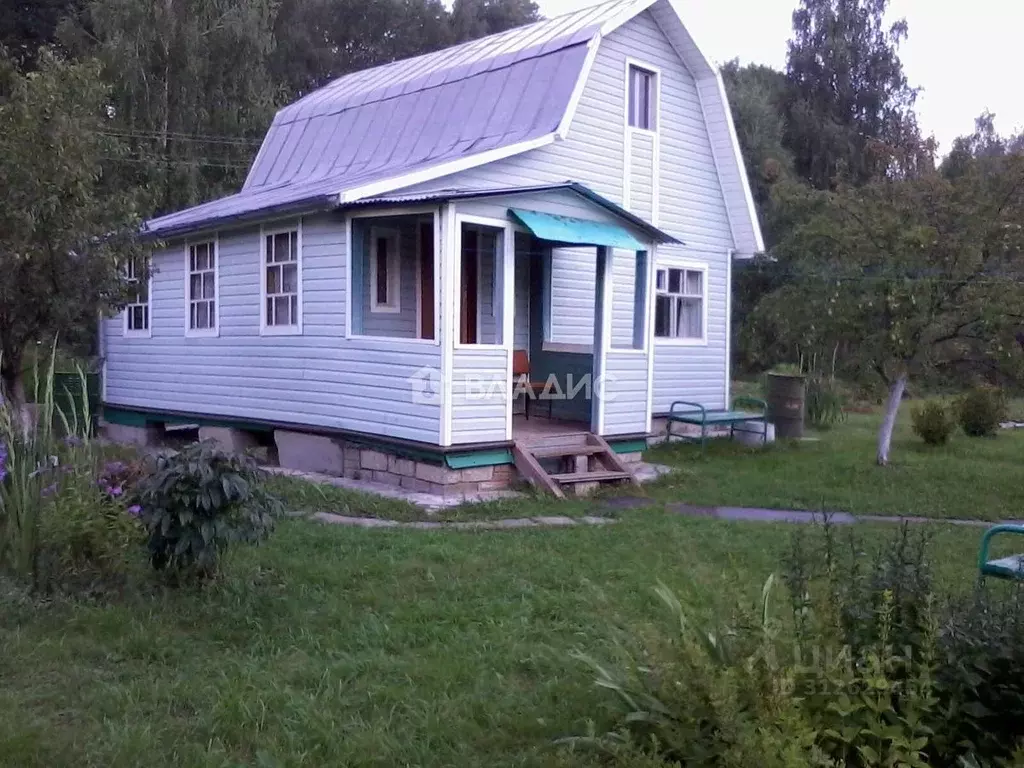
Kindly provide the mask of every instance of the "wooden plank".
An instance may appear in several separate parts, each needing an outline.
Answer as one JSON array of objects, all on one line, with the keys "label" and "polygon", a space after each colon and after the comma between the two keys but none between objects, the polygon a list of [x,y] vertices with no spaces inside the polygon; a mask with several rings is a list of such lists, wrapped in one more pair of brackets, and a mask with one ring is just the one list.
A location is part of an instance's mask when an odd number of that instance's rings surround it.
[{"label": "wooden plank", "polygon": [[599,446],[591,445],[572,445],[552,446],[542,445],[544,446],[531,447],[531,453],[537,458],[555,458],[569,456],[587,456],[602,453],[604,449]]},{"label": "wooden plank", "polygon": [[604,470],[606,471],[594,471],[570,473],[556,474],[550,476],[555,482],[566,484],[570,484],[588,482],[603,482],[617,480],[631,480],[635,478],[628,471],[624,471]]},{"label": "wooden plank", "polygon": [[611,469],[620,472],[624,472],[629,478],[633,485],[641,485],[629,468],[619,457],[606,441],[599,435],[591,433],[588,438],[588,443],[603,448],[603,453],[599,454],[600,459],[606,463]]},{"label": "wooden plank", "polygon": [[549,492],[559,498],[565,498],[565,494],[559,486],[541,466],[528,447],[520,445],[517,441],[513,448],[513,456],[515,465],[520,474],[533,485]]}]

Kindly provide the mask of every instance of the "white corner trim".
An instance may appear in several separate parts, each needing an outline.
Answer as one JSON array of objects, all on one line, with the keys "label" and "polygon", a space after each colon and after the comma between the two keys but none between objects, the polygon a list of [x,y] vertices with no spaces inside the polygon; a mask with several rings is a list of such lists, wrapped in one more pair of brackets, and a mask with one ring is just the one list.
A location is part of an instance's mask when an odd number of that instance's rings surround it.
[{"label": "white corner trim", "polygon": [[[300,216],[293,224],[281,225],[271,228],[261,225],[260,230],[259,260],[260,268],[260,336],[280,336],[303,335],[303,221]],[[267,325],[266,304],[267,295],[266,276],[266,237],[281,232],[296,232],[297,270],[297,325],[275,326]]]},{"label": "white corner trim", "polygon": [[506,355],[506,367],[505,384],[507,388],[505,395],[505,440],[513,439],[513,420],[511,384],[513,376],[514,325],[515,305],[515,232],[509,221],[503,231],[502,260],[501,264],[503,272],[502,283],[503,292],[502,299],[502,340]]},{"label": "white corner trim", "polygon": [[[401,240],[399,230],[392,228],[372,226],[369,231],[370,243],[369,275],[370,309],[371,314],[397,314],[401,312]],[[387,291],[390,301],[383,303],[378,302],[376,290],[378,273],[377,244],[382,237],[393,242],[393,249],[388,255],[388,280]]]},{"label": "white corner trim", "polygon": [[455,293],[457,258],[456,239],[457,231],[455,205],[449,202],[443,206],[441,216],[439,260],[442,296],[438,303],[441,309],[441,326],[439,336],[441,340],[440,396],[441,400],[440,427],[439,441],[441,446],[448,446],[452,445],[453,409],[453,382],[454,352],[456,337],[456,321],[458,309]]},{"label": "white corner trim", "polygon": [[[355,336],[352,331],[353,305],[354,292],[352,283],[353,279],[353,242],[352,238],[353,222],[353,216],[350,214],[345,216],[345,281],[344,285],[345,338],[350,339]],[[263,246],[261,246],[261,258],[265,258],[263,254]],[[265,264],[261,264],[261,268],[265,272]],[[265,241],[261,231],[261,242]],[[265,310],[261,308],[261,317]],[[265,299],[261,299],[263,304],[265,305]]]},{"label": "white corner trim", "polygon": [[[186,338],[214,338],[220,336],[220,263],[219,234],[215,232],[213,236],[186,240],[184,244],[184,334]],[[214,324],[213,328],[193,329],[191,325],[191,308],[192,304],[191,289],[191,246],[207,243],[213,244],[214,274]]]},{"label": "white corner trim", "polygon": [[651,243],[648,255],[647,283],[646,290],[647,294],[645,324],[644,328],[645,334],[644,342],[646,351],[648,355],[647,362],[646,424],[645,429],[649,435],[652,430],[654,381],[655,369],[655,355],[654,332],[655,291],[656,269],[658,260],[657,255],[657,243]]},{"label": "white corner trim", "polygon": [[553,143],[557,137],[557,133],[550,133],[534,139],[493,149],[439,164],[417,171],[352,188],[341,193],[341,203],[348,203],[383,194],[443,177],[542,147]]},{"label": "white corner trim", "polygon": [[579,104],[588,82],[591,71],[599,49],[602,37],[599,32],[588,43],[588,52],[579,76],[572,92],[568,106],[556,130],[556,136],[563,140],[567,138]]},{"label": "white corner trim", "polygon": [[732,299],[733,250],[729,249],[726,253],[727,258],[726,273],[725,342],[725,362],[724,384],[725,402],[723,406],[727,409],[731,409],[731,349],[732,317],[731,313]]},{"label": "white corner trim", "polygon": [[765,249],[762,232],[753,199],[746,167],[732,115],[727,93],[720,69],[715,69],[715,77],[727,127],[735,158],[744,196],[757,250],[762,253]]}]

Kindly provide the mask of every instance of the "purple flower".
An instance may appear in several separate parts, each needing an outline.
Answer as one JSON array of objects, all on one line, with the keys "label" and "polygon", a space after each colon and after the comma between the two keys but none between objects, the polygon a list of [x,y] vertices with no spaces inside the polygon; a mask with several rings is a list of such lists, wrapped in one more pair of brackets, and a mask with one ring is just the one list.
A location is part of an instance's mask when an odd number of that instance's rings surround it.
[{"label": "purple flower", "polygon": [[142,512],[142,508],[139,504],[135,504],[128,507],[126,511],[130,515],[134,517],[139,517]]},{"label": "purple flower", "polygon": [[120,461],[112,461],[105,464],[103,471],[103,474],[108,476],[118,474],[124,472],[127,467],[125,463]]},{"label": "purple flower", "polygon": [[44,488],[41,491],[41,496],[46,497],[53,495],[57,489],[57,485],[58,484],[54,483]]},{"label": "purple flower", "polygon": [[83,443],[82,439],[76,435],[68,435],[63,440],[64,444],[70,447],[80,447]]},{"label": "purple flower", "polygon": [[105,491],[112,497],[116,498],[122,495],[123,491],[122,487],[119,485],[115,486],[108,486]]}]

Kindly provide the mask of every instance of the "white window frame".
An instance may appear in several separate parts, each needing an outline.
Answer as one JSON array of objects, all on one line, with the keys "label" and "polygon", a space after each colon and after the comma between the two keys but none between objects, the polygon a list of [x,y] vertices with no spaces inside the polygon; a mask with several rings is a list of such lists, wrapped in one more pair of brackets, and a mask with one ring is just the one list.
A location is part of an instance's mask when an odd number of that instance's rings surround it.
[{"label": "white window frame", "polygon": [[[152,262],[150,258],[147,280],[146,302],[138,302],[138,294],[136,294],[136,301],[127,303],[124,310],[123,327],[123,337],[128,338],[151,338],[153,321],[152,312],[153,303],[152,298]],[[146,327],[142,329],[130,328],[129,320],[132,309],[141,306],[145,307]],[[124,266],[124,275],[127,282],[139,283],[135,276],[135,260],[129,260]]]},{"label": "white window frame", "polygon": [[[273,227],[261,226],[260,231],[260,336],[301,335],[303,330],[303,222],[300,218],[297,222]],[[282,325],[269,325],[266,308],[268,296],[267,291],[267,238],[281,233],[295,233],[296,245],[297,284],[296,289],[296,324]]]},{"label": "white window frame", "polygon": [[[372,226],[370,230],[370,250],[369,288],[371,296],[370,312],[376,314],[397,314],[401,312],[401,241],[400,232],[396,229],[386,227]],[[379,302],[377,297],[378,257],[377,249],[378,241],[383,238],[389,242],[389,250],[387,258],[387,301]]]},{"label": "white window frame", "polygon": [[[652,329],[652,334],[655,344],[669,346],[708,346],[708,336],[709,296],[709,265],[705,262],[677,259],[669,259],[661,256],[654,264],[653,281],[650,306]],[[700,337],[687,338],[658,336],[656,332],[657,300],[659,294],[674,296],[687,295],[670,293],[666,290],[658,292],[657,284],[658,272],[666,271],[666,287],[668,278],[667,269],[679,269],[701,273],[702,299],[701,313],[702,333]],[[685,290],[685,274],[684,276],[684,292]]]},{"label": "white window frame", "polygon": [[[186,242],[184,248],[185,280],[185,336],[190,338],[219,337],[220,299],[219,295],[220,281],[219,270],[220,264],[219,237],[216,233],[212,238],[199,239]],[[212,271],[214,280],[214,315],[212,328],[192,328],[192,312],[193,304],[209,301],[209,299],[200,299],[194,300],[191,295],[191,279],[193,272],[191,265],[192,247],[207,244],[212,246],[213,270],[201,270],[200,273]]]},{"label": "white window frame", "polygon": [[[660,120],[660,84],[661,74],[658,68],[634,59],[627,59],[626,66],[625,99],[626,126],[629,130],[653,134],[657,133]],[[633,123],[634,111],[631,101],[632,86],[634,78],[634,71],[649,75],[650,90],[648,96],[648,104],[647,127]]]}]

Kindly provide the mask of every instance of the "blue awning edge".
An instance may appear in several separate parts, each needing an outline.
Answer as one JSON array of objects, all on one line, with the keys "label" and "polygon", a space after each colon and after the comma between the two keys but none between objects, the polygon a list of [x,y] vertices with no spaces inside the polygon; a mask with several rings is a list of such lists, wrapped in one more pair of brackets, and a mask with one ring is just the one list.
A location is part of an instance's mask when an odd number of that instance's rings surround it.
[{"label": "blue awning edge", "polygon": [[597,221],[516,208],[509,208],[508,213],[516,221],[525,227],[537,238],[551,242],[568,245],[593,246],[603,246],[635,251],[646,250],[650,247],[638,240],[623,226],[613,223]]}]

